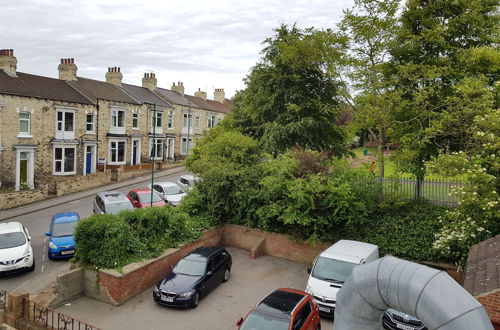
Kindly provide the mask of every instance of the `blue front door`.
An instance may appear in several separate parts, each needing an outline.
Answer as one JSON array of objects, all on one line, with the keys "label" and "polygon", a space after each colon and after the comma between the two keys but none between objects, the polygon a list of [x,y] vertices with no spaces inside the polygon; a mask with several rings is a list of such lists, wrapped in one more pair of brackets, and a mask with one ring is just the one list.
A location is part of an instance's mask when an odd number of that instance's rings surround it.
[{"label": "blue front door", "polygon": [[92,170],[92,147],[87,147],[86,158],[86,174],[90,174]]}]

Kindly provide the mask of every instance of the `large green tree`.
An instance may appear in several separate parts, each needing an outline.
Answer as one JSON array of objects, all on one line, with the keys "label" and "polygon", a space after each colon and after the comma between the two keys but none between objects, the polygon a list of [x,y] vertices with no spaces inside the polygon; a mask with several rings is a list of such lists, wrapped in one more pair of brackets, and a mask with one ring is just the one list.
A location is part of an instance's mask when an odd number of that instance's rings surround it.
[{"label": "large green tree", "polygon": [[261,58],[245,79],[246,88],[238,93],[235,102],[234,114],[235,124],[244,134],[257,139],[264,150],[275,155],[280,154],[295,146],[316,150],[331,149],[335,154],[340,155],[346,152],[344,130],[335,123],[339,113],[339,99],[337,82],[328,69],[331,64],[332,54],[339,52],[336,36],[330,31],[319,31],[311,28],[301,29],[295,26],[283,25],[276,30],[274,36],[265,40]]},{"label": "large green tree", "polygon": [[402,93],[404,98],[408,101],[403,113],[407,120],[416,117],[420,120],[410,121],[398,131],[400,144],[396,159],[401,167],[414,173],[420,183],[425,175],[425,162],[436,157],[440,151],[458,151],[464,149],[465,139],[463,133],[472,123],[472,118],[478,113],[464,113],[472,108],[465,106],[456,106],[453,97],[457,86],[465,79],[472,78],[486,81],[492,89],[500,74],[498,63],[498,0],[408,0],[402,13],[401,26],[395,44],[391,52],[393,69],[398,80],[396,85]]}]

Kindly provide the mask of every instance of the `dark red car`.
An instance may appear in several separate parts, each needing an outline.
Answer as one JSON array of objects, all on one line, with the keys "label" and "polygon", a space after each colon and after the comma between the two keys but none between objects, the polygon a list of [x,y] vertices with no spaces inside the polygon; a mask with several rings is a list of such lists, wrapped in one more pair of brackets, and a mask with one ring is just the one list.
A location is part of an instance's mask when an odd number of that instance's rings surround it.
[{"label": "dark red car", "polygon": [[[165,202],[160,196],[160,195],[153,190],[153,194],[151,195],[151,189],[147,188],[138,188],[130,191],[126,196],[131,202],[134,208],[144,208],[152,206],[157,207],[161,207],[165,206]],[[152,195],[152,203],[151,201],[151,197]]]},{"label": "dark red car", "polygon": [[320,319],[318,306],[310,294],[299,290],[286,288],[281,288],[272,292],[260,302],[250,311],[245,319],[240,318],[236,325],[239,330],[317,330],[321,329]]}]

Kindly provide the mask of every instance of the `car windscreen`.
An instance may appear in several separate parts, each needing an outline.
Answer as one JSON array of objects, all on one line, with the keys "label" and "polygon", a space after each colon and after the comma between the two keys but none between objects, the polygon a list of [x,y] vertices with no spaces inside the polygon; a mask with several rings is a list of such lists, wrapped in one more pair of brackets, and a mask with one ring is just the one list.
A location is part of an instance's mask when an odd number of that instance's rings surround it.
[{"label": "car windscreen", "polygon": [[173,272],[177,274],[182,274],[186,275],[199,276],[203,275],[205,272],[206,267],[206,263],[205,262],[183,259],[179,261],[179,263],[173,268]]},{"label": "car windscreen", "polygon": [[59,237],[70,236],[74,235],[74,230],[77,224],[77,220],[72,222],[68,222],[56,223],[53,228],[52,235],[54,237]]},{"label": "car windscreen", "polygon": [[167,186],[169,187],[164,187],[164,191],[166,195],[175,195],[184,193],[183,189],[181,187],[177,186]]},{"label": "car windscreen", "polygon": [[274,318],[264,314],[253,311],[247,317],[240,329],[241,330],[259,330],[263,329],[276,330],[285,330],[289,329],[289,320],[284,319]]},{"label": "car windscreen", "polygon": [[122,211],[125,210],[133,210],[134,208],[131,204],[130,202],[126,202],[122,203],[115,203],[106,205],[106,213],[109,214],[117,214]]},{"label": "car windscreen", "polygon": [[317,279],[340,283],[344,283],[351,273],[353,269],[356,264],[352,263],[324,257],[318,257],[313,269],[312,276]]},{"label": "car windscreen", "polygon": [[10,233],[0,234],[0,249],[4,249],[16,247],[24,245],[26,242],[26,238],[24,234],[20,232],[12,232],[14,233]]},{"label": "car windscreen", "polygon": [[[151,202],[151,193],[149,192],[145,192],[143,193],[139,193],[138,195],[140,200],[142,204],[150,204]],[[153,203],[158,202],[163,200],[155,193],[153,193]]]}]

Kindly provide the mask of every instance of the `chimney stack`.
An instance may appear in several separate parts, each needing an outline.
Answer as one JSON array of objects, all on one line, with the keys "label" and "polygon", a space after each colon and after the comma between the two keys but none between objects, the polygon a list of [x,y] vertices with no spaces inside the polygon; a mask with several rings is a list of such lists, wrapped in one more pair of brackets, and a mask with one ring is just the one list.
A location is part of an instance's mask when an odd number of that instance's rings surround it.
[{"label": "chimney stack", "polygon": [[61,62],[58,67],[59,73],[59,79],[62,80],[70,81],[77,80],[77,67],[75,63],[74,62],[74,58],[67,58],[65,59],[61,59]]},{"label": "chimney stack", "polygon": [[173,84],[171,88],[171,90],[176,92],[184,96],[184,88],[183,83],[179,81],[176,87],[175,81]]},{"label": "chimney stack", "polygon": [[218,102],[223,104],[225,100],[225,93],[223,88],[216,88],[214,91],[214,100]]},{"label": "chimney stack", "polygon": [[142,79],[142,87],[149,89],[150,91],[154,91],[157,87],[157,80],[155,76],[155,73],[144,73],[144,77]]},{"label": "chimney stack", "polygon": [[201,98],[205,100],[207,100],[207,93],[205,91],[201,91],[200,87],[198,90],[198,91],[195,92],[194,96],[197,97]]},{"label": "chimney stack", "polygon": [[17,59],[14,56],[14,50],[12,49],[1,49],[0,52],[0,70],[3,70],[8,74],[12,76],[16,76],[17,63]]},{"label": "chimney stack", "polygon": [[121,86],[122,84],[122,80],[123,76],[121,72],[120,71],[120,67],[110,67],[109,66],[108,71],[105,76],[106,78],[106,82],[112,84],[116,86]]}]

